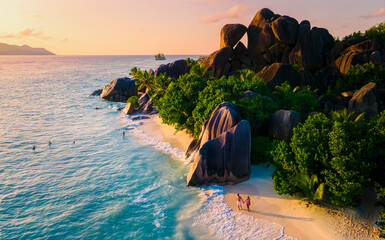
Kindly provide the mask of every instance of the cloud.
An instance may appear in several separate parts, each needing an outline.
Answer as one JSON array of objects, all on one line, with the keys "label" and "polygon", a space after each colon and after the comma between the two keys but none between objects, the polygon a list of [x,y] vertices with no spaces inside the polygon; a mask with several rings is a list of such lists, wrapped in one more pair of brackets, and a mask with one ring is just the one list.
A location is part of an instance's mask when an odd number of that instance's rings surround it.
[{"label": "cloud", "polygon": [[41,14],[33,14],[32,17],[35,18],[42,18],[45,16]]},{"label": "cloud", "polygon": [[236,5],[224,12],[220,12],[220,11],[213,15],[205,17],[200,20],[203,23],[211,23],[216,22],[223,19],[231,19],[238,18],[243,14],[249,12],[250,8],[246,6],[242,5]]},{"label": "cloud", "polygon": [[53,38],[49,36],[45,36],[42,31],[36,31],[32,28],[28,28],[24,30],[23,30],[18,33],[15,34],[13,33],[2,35],[0,35],[0,38],[6,39],[9,38],[25,38],[29,37],[34,38],[38,38],[44,40],[49,40]]},{"label": "cloud", "polygon": [[385,16],[385,7],[381,8],[377,11],[376,11],[369,13],[369,16],[372,17],[378,17]]},{"label": "cloud", "polygon": [[371,12],[368,14],[360,17],[364,18],[368,18],[383,17],[385,16],[385,7],[380,8],[379,10]]}]

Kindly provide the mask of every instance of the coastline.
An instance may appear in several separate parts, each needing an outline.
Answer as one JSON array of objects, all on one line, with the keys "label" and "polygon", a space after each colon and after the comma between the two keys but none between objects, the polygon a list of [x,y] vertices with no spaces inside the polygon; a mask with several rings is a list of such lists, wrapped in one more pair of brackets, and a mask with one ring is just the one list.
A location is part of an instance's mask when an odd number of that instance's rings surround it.
[{"label": "coastline", "polygon": [[175,148],[179,150],[180,152],[185,153],[189,145],[194,138],[187,134],[185,130],[177,131],[173,126],[162,124],[162,120],[157,113],[153,115],[145,115],[149,119],[143,119],[139,120],[144,123],[137,128],[145,133],[160,142],[166,142],[171,144]]},{"label": "coastline", "polygon": [[[225,202],[234,212],[243,214],[254,217],[256,219],[263,219],[283,226],[285,235],[299,239],[328,239],[332,240],[343,239],[379,239],[372,231],[371,226],[369,221],[360,217],[356,210],[351,209],[343,211],[309,204],[305,201],[302,201],[298,198],[278,195],[274,190],[271,175],[274,169],[273,167],[265,167],[261,165],[252,165],[252,173],[248,181],[238,184],[225,186]],[[182,152],[185,152],[193,138],[184,131],[176,131],[173,126],[162,124],[162,121],[158,114],[153,115],[146,115],[150,119],[141,119],[143,123],[139,127],[145,134],[161,142],[167,142]],[[245,199],[247,195],[251,197],[251,209],[249,213],[246,209],[241,210],[237,210],[235,198],[238,192]]]}]

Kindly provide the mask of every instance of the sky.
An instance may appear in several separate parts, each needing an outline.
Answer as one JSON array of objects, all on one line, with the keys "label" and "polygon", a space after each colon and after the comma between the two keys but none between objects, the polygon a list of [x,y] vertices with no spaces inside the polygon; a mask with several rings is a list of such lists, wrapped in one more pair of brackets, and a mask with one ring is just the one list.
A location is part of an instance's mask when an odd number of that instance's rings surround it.
[{"label": "sky", "polygon": [[[385,21],[385,0],[234,0],[0,0],[0,42],[19,45],[28,45],[34,47],[43,47],[59,55],[153,55],[161,52],[166,55],[177,54],[189,54],[206,55],[219,49],[221,28],[226,24],[233,23],[240,23],[248,26],[256,13],[262,8],[268,8],[277,14],[291,16],[299,21],[309,20],[312,26],[327,28],[333,36],[340,38],[355,31],[364,31],[372,26]],[[243,42],[247,42],[246,37]]]}]

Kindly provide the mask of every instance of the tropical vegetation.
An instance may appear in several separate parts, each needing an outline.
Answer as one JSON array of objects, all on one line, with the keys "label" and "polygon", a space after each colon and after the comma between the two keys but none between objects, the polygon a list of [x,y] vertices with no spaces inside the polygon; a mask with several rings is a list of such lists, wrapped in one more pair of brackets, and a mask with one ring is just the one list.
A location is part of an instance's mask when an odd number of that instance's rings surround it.
[{"label": "tropical vegetation", "polygon": [[[219,103],[230,101],[239,107],[242,117],[251,123],[251,163],[260,163],[269,162],[275,164],[275,170],[272,176],[274,187],[279,194],[301,195],[310,202],[328,201],[336,205],[353,207],[360,203],[363,193],[370,187],[374,187],[381,204],[385,204],[385,112],[368,120],[363,115],[345,110],[333,111],[328,114],[311,112],[319,111],[320,105],[315,92],[306,86],[302,87],[291,86],[286,82],[270,91],[265,82],[249,70],[241,70],[238,74],[217,78],[197,61],[190,58],[186,60],[190,71],[175,79],[162,74],[156,77],[151,72],[135,68],[131,69],[131,75],[135,77],[140,91],[148,93],[153,99],[153,103],[157,106],[163,122],[174,126],[180,130],[184,129],[198,138],[203,124]],[[354,65],[338,80],[336,86],[328,92],[337,93],[356,90],[369,82],[376,82],[379,88],[385,88],[385,68],[368,63],[361,65]],[[267,137],[268,122],[274,112],[279,109],[295,110],[300,113],[301,121],[293,130],[293,135],[290,141],[273,141]],[[381,23],[363,33],[354,33],[343,40],[358,36],[375,38],[384,42],[385,37],[385,23]],[[256,98],[244,98],[246,90],[254,91]]]}]

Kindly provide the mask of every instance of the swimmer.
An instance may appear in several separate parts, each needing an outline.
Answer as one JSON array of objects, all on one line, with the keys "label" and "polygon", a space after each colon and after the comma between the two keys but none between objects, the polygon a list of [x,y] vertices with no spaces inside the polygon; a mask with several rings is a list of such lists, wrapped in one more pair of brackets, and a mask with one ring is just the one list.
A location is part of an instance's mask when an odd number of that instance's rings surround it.
[{"label": "swimmer", "polygon": [[236,199],[237,201],[238,210],[241,210],[242,208],[242,204],[243,200],[241,196],[240,196],[238,192]]},{"label": "swimmer", "polygon": [[75,144],[75,141],[73,141],[73,144]]},{"label": "swimmer", "polygon": [[125,135],[125,132],[123,131],[122,136],[124,139]]},{"label": "swimmer", "polygon": [[51,141],[48,141],[48,145],[51,145],[52,144]]},{"label": "swimmer", "polygon": [[33,145],[32,150],[35,151],[36,147],[37,146]]}]

